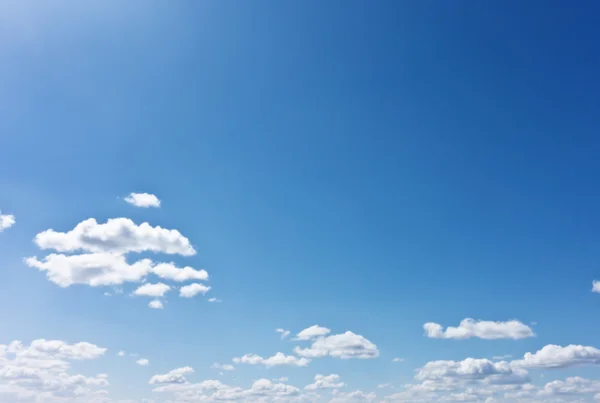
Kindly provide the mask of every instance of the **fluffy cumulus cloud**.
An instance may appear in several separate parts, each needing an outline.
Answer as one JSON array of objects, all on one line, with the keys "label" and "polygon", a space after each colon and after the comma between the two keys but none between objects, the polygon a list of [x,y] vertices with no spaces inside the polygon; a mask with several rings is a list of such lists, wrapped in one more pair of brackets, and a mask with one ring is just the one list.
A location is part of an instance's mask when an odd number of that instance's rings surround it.
[{"label": "fluffy cumulus cloud", "polygon": [[149,365],[149,360],[144,358],[137,360],[136,363],[141,366],[145,366]]},{"label": "fluffy cumulus cloud", "polygon": [[424,328],[427,337],[441,339],[462,339],[477,338],[489,340],[502,339],[512,339],[516,340],[536,336],[530,327],[518,321],[514,320],[504,322],[484,321],[478,321],[468,318],[460,322],[459,327],[448,327],[444,330],[442,326],[436,323],[425,323]]},{"label": "fluffy cumulus cloud", "polygon": [[577,345],[560,346],[558,345],[547,345],[535,353],[526,353],[523,358],[512,362],[513,366],[525,368],[564,368],[583,365],[595,365],[600,364],[600,350],[594,347]]},{"label": "fluffy cumulus cloud", "polygon": [[241,357],[234,357],[233,362],[238,364],[261,365],[268,367],[288,365],[289,366],[305,367],[310,363],[310,359],[305,358],[301,358],[294,356],[290,355],[286,355],[280,352],[270,357],[264,359],[262,356],[254,354],[247,354]]},{"label": "fluffy cumulus cloud", "polygon": [[345,386],[344,382],[340,382],[340,376],[336,374],[327,375],[323,375],[317,374],[314,379],[314,383],[308,385],[304,388],[307,390],[329,389],[336,388],[341,388]]},{"label": "fluffy cumulus cloud", "polygon": [[153,207],[157,208],[161,206],[161,202],[158,197],[153,194],[145,193],[130,193],[124,200],[128,203],[134,206],[139,207],[146,208]]},{"label": "fluffy cumulus cloud", "polygon": [[136,289],[133,293],[136,296],[160,297],[163,297],[171,288],[170,286],[163,283],[158,283],[154,284],[148,283],[143,285]]},{"label": "fluffy cumulus cloud", "polygon": [[314,325],[301,331],[296,335],[296,340],[308,340],[319,337],[324,336],[330,333],[332,331],[329,329],[318,325]]},{"label": "fluffy cumulus cloud", "polygon": [[342,334],[337,334],[324,337],[320,337],[313,341],[311,345],[307,348],[295,347],[294,352],[298,355],[303,357],[314,358],[329,356],[336,358],[347,359],[357,358],[360,359],[366,359],[377,358],[379,355],[379,351],[376,345],[363,336],[348,331]]},{"label": "fluffy cumulus cloud", "polygon": [[[190,256],[196,253],[189,240],[176,230],[154,227],[147,223],[137,224],[126,218],[116,218],[100,224],[94,219],[88,219],[78,224],[69,232],[61,232],[50,229],[37,234],[34,241],[41,249],[52,249],[56,252],[39,259],[35,256],[24,259],[27,265],[46,273],[47,278],[52,282],[62,287],[68,287],[78,283],[93,287],[110,286],[119,286],[125,283],[147,282],[152,275],[164,281],[180,282],[208,280],[208,273],[205,269],[198,270],[189,266],[179,267],[172,262],[156,262],[147,257],[136,260],[130,255],[145,252]],[[135,296],[163,297],[173,286],[160,282],[155,284],[149,283],[142,285],[133,292]],[[181,287],[180,296],[187,297],[206,292],[211,288],[202,284],[195,283]],[[163,308],[163,302],[153,301],[148,305],[152,308]],[[113,296],[109,291],[104,295]]]},{"label": "fluffy cumulus cloud", "polygon": [[77,402],[90,401],[96,396],[100,396],[108,392],[100,388],[108,387],[108,377],[104,374],[89,376],[69,373],[72,361],[93,360],[105,355],[106,349],[90,343],[84,342],[72,344],[58,340],[49,340],[39,339],[26,346],[18,340],[6,345],[0,345],[0,401],[12,402],[31,401],[39,402],[70,401]]},{"label": "fluffy cumulus cloud", "polygon": [[1,232],[13,226],[16,222],[14,215],[5,214],[1,214],[1,210],[0,213],[0,232]]},{"label": "fluffy cumulus cloud", "polygon": [[196,283],[192,283],[194,284],[187,285],[180,288],[180,297],[187,298],[191,298],[199,294],[205,294],[212,288],[210,287],[202,284]]},{"label": "fluffy cumulus cloud", "polygon": [[50,281],[62,287],[68,287],[74,284],[85,284],[93,287],[102,286],[120,285],[127,282],[140,282],[150,275],[155,274],[160,278],[178,281],[184,281],[200,277],[205,280],[208,274],[203,270],[198,271],[188,267],[181,269],[170,263],[163,263],[156,265],[151,259],[142,259],[131,264],[127,262],[125,256],[113,253],[91,253],[89,254],[68,255],[60,254],[51,254],[40,260],[35,257],[26,258],[25,263],[29,266],[44,271]]},{"label": "fluffy cumulus cloud", "polygon": [[135,224],[132,220],[125,218],[119,218],[109,219],[105,224],[99,224],[95,219],[91,218],[76,225],[70,232],[58,232],[52,229],[47,230],[36,235],[34,241],[42,249],[50,249],[60,252],[77,252],[108,253],[151,252],[189,256],[194,255],[196,252],[187,238],[178,231],[161,228],[160,226],[153,227],[149,223]]},{"label": "fluffy cumulus cloud", "polygon": [[178,384],[187,383],[186,374],[194,373],[194,369],[188,366],[186,367],[178,368],[170,371],[165,374],[157,374],[151,377],[148,384]]}]

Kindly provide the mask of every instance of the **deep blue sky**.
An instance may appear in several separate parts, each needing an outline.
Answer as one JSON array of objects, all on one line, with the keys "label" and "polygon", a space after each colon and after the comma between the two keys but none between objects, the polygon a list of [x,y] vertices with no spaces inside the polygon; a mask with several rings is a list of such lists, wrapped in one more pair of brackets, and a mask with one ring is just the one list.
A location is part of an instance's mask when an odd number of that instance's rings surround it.
[{"label": "deep blue sky", "polygon": [[[269,370],[267,377],[287,375],[302,385],[317,373],[339,373],[352,389],[373,390],[378,382],[409,383],[416,368],[431,360],[521,354],[552,344],[597,345],[600,296],[591,292],[592,280],[600,277],[600,157],[600,3],[593,1],[329,1],[161,2],[7,2],[0,7],[0,210],[16,215],[17,225],[0,234],[0,317],[2,342],[43,338],[90,342],[110,348],[104,363],[116,399],[149,397],[148,376],[189,364],[196,369],[196,381],[216,376],[209,364],[252,352],[267,356],[292,349],[272,331],[278,326],[297,332],[316,323],[339,333],[350,330],[371,340],[382,351],[379,360],[317,361],[307,369]],[[199,254],[175,262],[209,270],[214,294],[224,301],[220,304],[173,299],[164,311],[149,310],[143,300],[103,297],[104,290],[79,285],[62,289],[22,262],[23,257],[44,254],[30,240],[45,228],[67,231],[90,216],[102,221],[115,216],[177,229],[193,242]],[[480,320],[535,322],[536,337],[518,341],[432,340],[422,336],[425,321],[455,326],[468,316]],[[123,349],[149,356],[153,366],[122,372],[113,352]],[[131,192],[154,192],[163,202],[161,209],[136,209],[119,199]],[[235,372],[240,383],[263,376],[262,369]],[[390,363],[398,355],[405,363]],[[135,391],[124,385],[136,381]]]}]

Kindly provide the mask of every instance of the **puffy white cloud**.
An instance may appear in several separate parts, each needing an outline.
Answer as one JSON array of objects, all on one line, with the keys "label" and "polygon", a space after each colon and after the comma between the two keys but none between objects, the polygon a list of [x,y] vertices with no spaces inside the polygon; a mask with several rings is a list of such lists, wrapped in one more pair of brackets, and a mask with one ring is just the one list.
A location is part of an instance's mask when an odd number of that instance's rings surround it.
[{"label": "puffy white cloud", "polygon": [[513,366],[525,368],[563,368],[581,365],[589,365],[600,364],[600,350],[590,346],[572,345],[565,346],[553,345],[546,345],[535,353],[528,352],[524,355],[523,359],[512,361]]},{"label": "puffy white cloud", "polygon": [[600,293],[600,281],[594,280],[593,283],[592,292],[599,293]]},{"label": "puffy white cloud", "polygon": [[138,282],[148,274],[152,267],[152,260],[144,259],[129,265],[124,256],[111,253],[94,253],[90,254],[72,255],[50,254],[41,261],[35,257],[27,258],[24,262],[29,266],[46,272],[50,281],[62,287],[67,287],[74,284],[86,284],[93,287],[97,286],[116,285],[126,282]]},{"label": "puffy white cloud", "polygon": [[144,358],[137,360],[136,363],[141,366],[145,366],[149,365],[149,360]]},{"label": "puffy white cloud", "polygon": [[281,335],[281,339],[284,339],[288,337],[291,331],[280,328],[278,328],[274,330]]},{"label": "puffy white cloud", "polygon": [[124,255],[113,253],[92,253],[90,254],[69,255],[59,254],[50,254],[40,261],[35,257],[25,258],[25,263],[29,266],[46,272],[49,280],[62,287],[66,287],[76,284],[85,284],[93,287],[100,286],[118,285],[128,282],[139,282],[151,274],[155,274],[162,278],[177,281],[184,281],[196,278],[206,279],[207,275],[205,270],[195,270],[189,267],[179,269],[171,263],[154,264],[150,259],[142,259],[129,265]]},{"label": "puffy white cloud", "polygon": [[296,357],[291,355],[287,356],[280,352],[279,352],[274,355],[267,358],[263,358],[262,356],[254,354],[247,354],[241,357],[237,357],[233,359],[233,363],[238,363],[253,365],[263,365],[267,367],[286,365],[302,367],[306,366],[310,363],[310,359]]},{"label": "puffy white cloud", "polygon": [[215,362],[211,367],[211,368],[220,370],[225,371],[235,371],[235,367],[233,365],[229,364],[220,364]]},{"label": "puffy white cloud", "polygon": [[34,241],[41,249],[51,249],[61,252],[75,252],[79,251],[97,253],[116,253],[143,252],[147,251],[170,254],[179,254],[185,256],[194,255],[196,252],[186,237],[176,230],[163,229],[159,226],[153,227],[149,223],[136,224],[128,218],[119,218],[109,219],[105,224],[99,224],[95,219],[91,218],[77,224],[70,232],[58,232],[50,229],[36,235]]},{"label": "puffy white cloud", "polygon": [[152,308],[153,309],[163,309],[164,307],[163,303],[159,300],[153,300],[148,303],[148,307]]},{"label": "puffy white cloud", "polygon": [[306,390],[331,389],[336,388],[340,388],[345,386],[344,382],[340,382],[340,376],[336,374],[326,375],[328,376],[317,374],[314,379],[314,383],[310,384],[305,387]]},{"label": "puffy white cloud", "polygon": [[349,331],[342,334],[337,334],[319,338],[314,341],[310,347],[306,348],[295,347],[294,352],[298,355],[311,358],[329,356],[344,359],[358,358],[361,359],[369,359],[379,357],[379,351],[374,343],[364,337]]},{"label": "puffy white cloud", "polygon": [[181,268],[176,267],[173,263],[159,263],[152,267],[152,273],[164,279],[167,279],[179,282],[182,282],[194,280],[199,280],[203,281],[208,280],[208,275],[207,271],[203,269],[199,270],[194,269],[188,266]]},{"label": "puffy white cloud", "polygon": [[194,284],[187,285],[180,288],[180,297],[189,298],[191,298],[195,296],[200,293],[205,294],[212,288],[210,287],[202,284],[196,283],[192,283]]},{"label": "puffy white cloud", "polygon": [[15,216],[13,215],[1,214],[1,210],[0,213],[0,232],[3,232],[4,230],[9,228],[13,226],[16,222]]},{"label": "puffy white cloud", "polygon": [[148,384],[182,384],[187,382],[185,375],[194,372],[194,368],[188,366],[186,367],[178,368],[170,371],[166,374],[157,374],[151,377]]},{"label": "puffy white cloud", "polygon": [[25,346],[19,341],[14,341],[8,345],[0,345],[0,401],[53,401],[72,401],[77,402],[88,401],[90,397],[102,391],[96,391],[95,388],[108,386],[107,377],[104,373],[91,378],[83,375],[72,375],[68,373],[71,361],[96,359],[104,354],[107,349],[85,342],[70,344],[64,341],[39,339],[32,342],[29,346]]},{"label": "puffy white cloud", "polygon": [[141,286],[132,293],[137,296],[161,297],[162,297],[172,288],[168,285],[163,283],[150,284],[152,283],[148,283]]},{"label": "puffy white cloud", "polygon": [[150,207],[155,207],[157,208],[161,206],[161,202],[158,197],[153,194],[145,193],[130,193],[124,200],[128,203],[137,207],[147,208]]},{"label": "puffy white cloud", "polygon": [[530,327],[518,321],[514,320],[504,322],[484,321],[478,321],[468,318],[461,321],[458,327],[448,327],[445,331],[441,325],[434,323],[428,323],[424,324],[424,329],[428,337],[442,339],[458,339],[479,338],[488,340],[503,339],[521,339],[536,336]]},{"label": "puffy white cloud", "polygon": [[318,325],[314,325],[310,327],[303,330],[296,335],[296,340],[308,340],[319,337],[324,336],[330,333],[332,331],[329,329]]},{"label": "puffy white cloud", "polygon": [[418,372],[415,378],[419,380],[436,380],[444,378],[453,378],[469,380],[474,380],[487,379],[493,377],[497,380],[508,379],[516,374],[520,376],[523,382],[527,381],[526,372],[515,372],[510,363],[504,361],[498,362],[493,362],[487,359],[480,359],[468,358],[462,361],[439,360],[426,363]]}]

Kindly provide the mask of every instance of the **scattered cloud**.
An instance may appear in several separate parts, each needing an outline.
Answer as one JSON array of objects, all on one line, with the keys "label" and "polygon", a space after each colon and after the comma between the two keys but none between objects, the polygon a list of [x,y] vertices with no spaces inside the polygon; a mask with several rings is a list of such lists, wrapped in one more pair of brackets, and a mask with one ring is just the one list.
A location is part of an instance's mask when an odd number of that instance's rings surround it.
[{"label": "scattered cloud", "polygon": [[126,355],[125,351],[120,351],[116,354],[120,357],[122,357]]},{"label": "scattered cloud", "polygon": [[344,382],[340,382],[340,376],[336,374],[326,375],[328,376],[317,374],[314,379],[314,383],[307,385],[304,389],[308,390],[329,389],[340,388],[345,386]]},{"label": "scattered cloud", "polygon": [[285,339],[286,338],[290,335],[290,332],[291,331],[280,328],[275,329],[275,331],[281,335],[281,339]]},{"label": "scattered cloud", "polygon": [[334,391],[333,393],[334,397],[328,403],[341,403],[364,402],[372,402],[376,399],[376,395],[374,392],[368,393],[362,392],[361,390],[357,390],[352,392],[346,392]]},{"label": "scattered cloud", "polygon": [[366,359],[377,358],[379,355],[379,351],[374,343],[364,337],[349,331],[342,334],[331,335],[326,337],[322,337],[315,340],[310,347],[306,348],[295,347],[294,352],[298,355],[304,357],[313,358],[329,356],[344,359],[353,359],[351,358]]},{"label": "scattered cloud", "polygon": [[213,303],[219,303],[223,301],[214,297],[212,297],[208,299],[208,302]]},{"label": "scattered cloud", "polygon": [[595,365],[600,364],[600,350],[593,347],[578,345],[558,346],[560,345],[547,345],[535,353],[526,353],[523,358],[512,362],[513,366],[525,368],[564,368],[583,365]]},{"label": "scattered cloud", "polygon": [[599,293],[600,293],[600,281],[594,280],[593,283],[592,292]]},{"label": "scattered cloud", "polygon": [[170,286],[163,283],[158,283],[154,284],[148,283],[141,286],[132,293],[137,296],[159,297],[163,297],[171,288]]},{"label": "scattered cloud", "polygon": [[213,363],[213,364],[211,367],[211,368],[220,370],[225,371],[235,371],[235,367],[233,365],[229,364],[225,364]]},{"label": "scattered cloud", "polygon": [[392,362],[403,362],[405,361],[404,358],[402,358],[396,357],[392,359]]},{"label": "scattered cloud", "polygon": [[332,331],[329,329],[318,325],[314,325],[310,327],[303,330],[296,335],[296,340],[311,340],[311,339],[324,336],[330,333]]},{"label": "scattered cloud", "polygon": [[186,374],[194,373],[194,369],[188,366],[186,367],[178,368],[171,371],[165,374],[157,374],[151,377],[148,383],[151,384],[180,384],[187,383]]},{"label": "scattered cloud", "polygon": [[124,200],[128,203],[137,207],[147,208],[152,207],[156,207],[156,208],[160,207],[161,203],[157,196],[153,194],[145,193],[130,193]]},{"label": "scattered cloud", "polygon": [[269,367],[287,365],[292,366],[305,367],[310,363],[310,359],[305,358],[301,358],[291,355],[287,356],[280,352],[279,352],[274,355],[270,357],[264,359],[262,356],[254,354],[247,354],[241,357],[237,357],[233,359],[233,362],[237,364],[262,365]]},{"label": "scattered cloud", "polygon": [[9,228],[13,226],[16,222],[15,216],[13,215],[1,214],[1,210],[0,213],[0,232],[3,232],[4,230]]},{"label": "scattered cloud", "polygon": [[504,339],[511,339],[516,340],[536,336],[530,327],[518,321],[514,320],[504,322],[478,321],[468,318],[462,321],[458,327],[448,327],[445,331],[441,325],[434,323],[426,323],[424,327],[427,337],[441,339],[462,339],[477,338],[489,340]]},{"label": "scattered cloud", "polygon": [[136,361],[137,364],[141,366],[145,366],[149,365],[149,360],[144,358],[142,359],[140,359]]},{"label": "scattered cloud", "polygon": [[20,341],[14,341],[7,345],[0,345],[0,401],[76,401],[87,401],[97,394],[108,392],[98,389],[108,386],[108,378],[106,374],[99,374],[95,376],[86,376],[78,374],[69,374],[72,361],[93,360],[103,356],[108,349],[86,342],[71,344],[64,341],[39,339],[26,346]]},{"label": "scattered cloud", "polygon": [[180,290],[180,297],[189,298],[191,298],[195,296],[200,293],[204,295],[205,294],[212,288],[210,287],[202,284],[196,283],[194,283],[189,285],[181,287]]},{"label": "scattered cloud", "polygon": [[495,356],[492,357],[493,361],[494,360],[500,361],[505,360],[512,358],[512,355],[508,354],[505,355]]},{"label": "scattered cloud", "polygon": [[154,299],[156,300],[153,300],[148,303],[148,307],[154,309],[163,309],[164,307],[162,301],[158,300]]},{"label": "scattered cloud", "polygon": [[152,267],[151,272],[156,275],[164,279],[172,280],[178,282],[182,282],[196,280],[204,281],[208,280],[208,272],[203,269],[197,270],[187,266],[179,269],[174,263],[159,263]]}]

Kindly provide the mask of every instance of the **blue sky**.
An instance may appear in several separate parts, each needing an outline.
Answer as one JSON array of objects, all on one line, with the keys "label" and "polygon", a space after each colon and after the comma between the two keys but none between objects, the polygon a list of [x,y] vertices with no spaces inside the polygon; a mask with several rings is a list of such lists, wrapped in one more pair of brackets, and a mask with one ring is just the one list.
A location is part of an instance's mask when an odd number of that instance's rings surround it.
[{"label": "blue sky", "polygon": [[[558,1],[393,1],[125,2],[57,1],[47,4],[12,0],[0,4],[0,191],[0,274],[0,401],[162,402],[229,401],[526,402],[591,402],[600,392],[600,328],[595,322],[600,296],[592,291],[592,282],[599,278],[600,174],[600,34],[597,22],[599,3],[585,0],[567,5]],[[51,254],[73,257],[101,253],[99,270],[119,273],[110,284],[96,284],[98,273],[57,261],[38,269]],[[134,295],[141,286],[162,283],[169,286],[159,310],[147,307],[154,297]],[[114,262],[122,257],[125,266],[148,258],[148,272],[129,282]],[[189,265],[194,274],[181,281],[156,274],[158,263],[173,263],[172,272]],[[125,201],[130,193],[156,195],[160,207],[139,207]],[[69,231],[91,218],[96,219],[91,239]],[[181,288],[194,283],[212,289],[189,298],[180,297]],[[302,341],[295,335],[315,324],[328,330]],[[441,324],[442,331],[426,333],[425,323]],[[235,366],[234,372],[210,368],[214,363]],[[179,253],[185,239],[195,253]],[[60,370],[44,368],[40,362],[57,362]],[[330,377],[306,389],[318,374]],[[75,281],[61,284],[49,272]],[[265,360],[283,352],[287,361]],[[179,232],[161,236],[158,227]],[[220,381],[216,390],[201,382]],[[283,340],[276,328],[291,332]],[[38,267],[25,259],[36,256]]]}]

